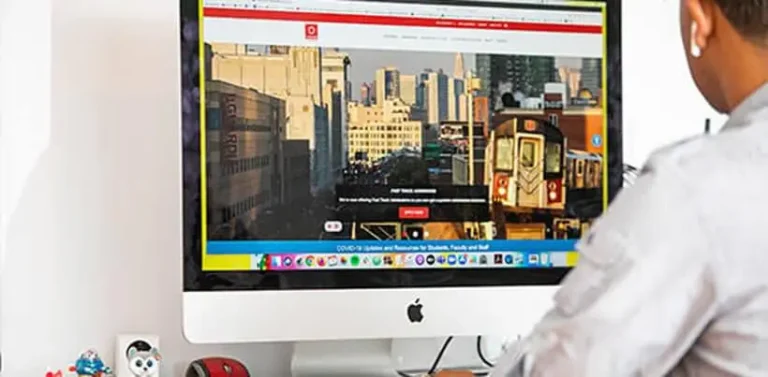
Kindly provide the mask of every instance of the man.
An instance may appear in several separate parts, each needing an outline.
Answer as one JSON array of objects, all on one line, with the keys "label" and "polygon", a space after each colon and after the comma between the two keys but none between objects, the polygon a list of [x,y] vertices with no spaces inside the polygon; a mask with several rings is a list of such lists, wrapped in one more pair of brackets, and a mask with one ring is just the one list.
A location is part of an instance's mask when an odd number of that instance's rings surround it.
[{"label": "man", "polygon": [[699,89],[714,108],[731,116],[719,135],[698,137],[654,153],[633,187],[623,191],[579,246],[581,264],[570,273],[555,297],[555,306],[518,350],[501,357],[491,377],[531,376],[606,377],[643,376],[768,376],[768,234],[763,230],[768,219],[768,0],[681,0],[682,39],[691,72]]}]

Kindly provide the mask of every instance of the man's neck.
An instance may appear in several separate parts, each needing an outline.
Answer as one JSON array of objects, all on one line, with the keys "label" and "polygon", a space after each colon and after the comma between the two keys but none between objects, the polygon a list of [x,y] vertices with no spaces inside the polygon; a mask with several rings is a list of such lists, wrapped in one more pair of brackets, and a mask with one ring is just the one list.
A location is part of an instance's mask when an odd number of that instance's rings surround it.
[{"label": "man's neck", "polygon": [[722,67],[734,73],[728,79],[721,83],[727,106],[729,113],[755,92],[768,82],[768,48],[758,48],[751,45],[743,49],[743,53],[734,53],[730,67]]}]

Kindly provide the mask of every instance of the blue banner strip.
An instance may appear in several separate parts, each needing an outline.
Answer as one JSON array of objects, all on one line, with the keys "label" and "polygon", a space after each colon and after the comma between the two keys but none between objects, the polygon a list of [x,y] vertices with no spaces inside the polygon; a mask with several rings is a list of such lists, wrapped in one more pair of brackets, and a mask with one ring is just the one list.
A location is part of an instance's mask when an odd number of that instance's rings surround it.
[{"label": "blue banner strip", "polygon": [[429,252],[540,252],[574,251],[576,240],[440,240],[418,241],[368,241],[352,240],[348,241],[326,240],[300,241],[207,241],[207,253],[223,255],[242,254],[289,253],[386,253]]}]

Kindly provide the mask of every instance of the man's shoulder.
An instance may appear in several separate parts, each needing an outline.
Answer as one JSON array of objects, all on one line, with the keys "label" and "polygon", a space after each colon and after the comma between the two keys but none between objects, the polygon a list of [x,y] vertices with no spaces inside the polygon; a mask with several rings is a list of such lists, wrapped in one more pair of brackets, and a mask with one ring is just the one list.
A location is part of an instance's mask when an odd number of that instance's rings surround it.
[{"label": "man's shoulder", "polygon": [[712,155],[717,153],[712,148],[711,142],[702,137],[691,137],[665,146],[654,151],[639,173],[639,179],[653,179],[657,188],[661,185],[690,186],[696,182],[709,179],[713,167],[710,162],[710,169],[705,169],[706,161],[718,159]]},{"label": "man's shoulder", "polygon": [[739,187],[731,185],[722,185],[730,181],[737,180],[743,183],[755,180],[762,180],[764,175],[758,176],[756,169],[768,165],[768,138],[757,134],[750,129],[739,129],[714,135],[708,135],[692,137],[659,149],[653,153],[641,171],[641,175],[653,172],[667,172],[663,176],[668,180],[678,181],[682,184],[693,186],[700,193],[704,193],[710,189],[719,192],[727,188],[735,189]]},{"label": "man's shoulder", "polygon": [[[759,214],[768,210],[765,187],[768,187],[768,137],[763,136],[764,130],[756,130],[752,126],[728,131],[716,135],[695,137],[661,149],[653,154],[637,181],[645,180],[644,189],[648,191],[646,195],[665,207],[656,209],[686,219],[688,232],[706,232],[719,235],[723,239],[743,239],[752,237],[741,233],[748,229],[754,231],[756,225],[762,222]],[[699,229],[692,229],[694,222]]]},{"label": "man's shoulder", "polygon": [[701,137],[691,137],[669,144],[654,151],[651,155],[646,163],[641,170],[641,175],[651,173],[663,169],[680,165],[680,162],[689,160],[697,154],[701,153],[701,149],[703,145]]}]

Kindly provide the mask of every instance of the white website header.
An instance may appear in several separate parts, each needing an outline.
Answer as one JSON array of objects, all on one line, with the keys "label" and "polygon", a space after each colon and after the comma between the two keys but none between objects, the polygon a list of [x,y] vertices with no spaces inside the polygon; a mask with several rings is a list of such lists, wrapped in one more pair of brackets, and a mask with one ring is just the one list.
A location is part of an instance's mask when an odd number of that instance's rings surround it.
[{"label": "white website header", "polygon": [[[571,57],[590,57],[601,58],[603,54],[602,12],[584,12],[584,18],[598,17],[599,22],[576,23],[569,20],[563,10],[522,9],[484,8],[483,12],[491,11],[495,16],[459,16],[447,12],[437,18],[424,15],[449,6],[437,6],[332,0],[206,0],[213,6],[204,8],[204,40],[209,43],[229,43],[263,45],[285,45],[416,51],[431,51]],[[524,17],[521,12],[531,12],[531,16]],[[390,9],[374,10],[384,5]],[[431,9],[425,12],[417,9],[418,7]],[[355,7],[342,7],[353,2]],[[502,12],[518,12],[516,16]],[[280,10],[272,4],[281,5]],[[303,5],[291,7],[286,4]]]},{"label": "white website header", "polygon": [[[450,18],[455,17],[486,20],[570,23],[592,25],[602,25],[602,17],[601,12],[586,8],[582,11],[572,10],[558,10],[555,6],[566,6],[564,1],[522,0],[499,2],[499,7],[477,6],[479,7],[399,3],[374,1],[324,0],[205,0],[204,8],[264,9],[288,11],[321,12],[349,14],[394,15],[416,17]],[[554,6],[552,10],[526,9],[525,5]],[[511,4],[519,4],[520,8],[510,7]]]}]

